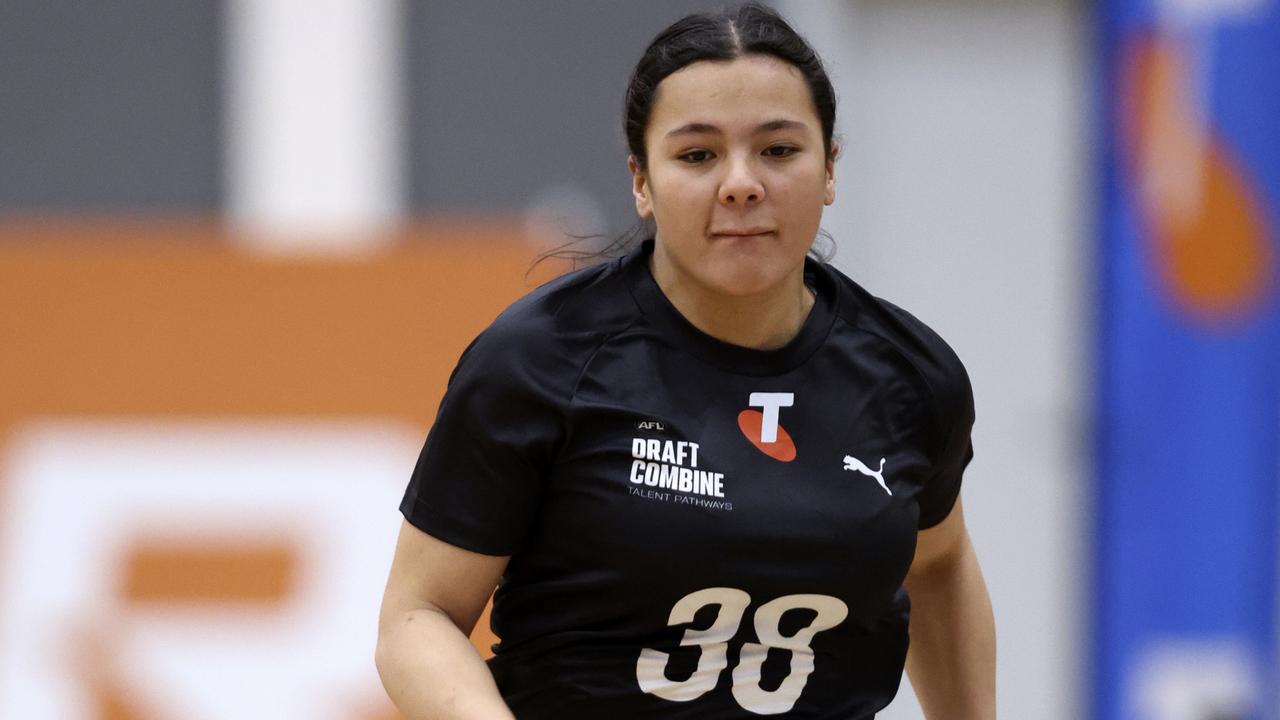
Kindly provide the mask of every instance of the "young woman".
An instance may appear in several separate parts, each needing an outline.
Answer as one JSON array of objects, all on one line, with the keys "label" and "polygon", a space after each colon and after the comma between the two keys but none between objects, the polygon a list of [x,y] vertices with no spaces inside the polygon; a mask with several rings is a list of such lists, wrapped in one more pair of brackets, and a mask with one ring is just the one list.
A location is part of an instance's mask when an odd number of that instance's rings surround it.
[{"label": "young woman", "polygon": [[[994,718],[994,623],[985,587],[964,523],[958,488],[971,452],[972,393],[962,364],[941,339],[913,316],[869,294],[830,266],[808,257],[824,207],[834,201],[834,94],[817,55],[774,11],[748,4],[721,14],[686,16],[658,36],[640,60],[628,90],[625,120],[637,213],[653,220],[655,235],[615,261],[569,274],[515,303],[472,343],[459,361],[400,508],[405,516],[381,613],[377,662],[389,694],[408,718],[743,718],[767,716],[868,719],[894,698],[905,665],[930,720]],[[487,665],[466,639],[496,584],[492,623],[502,642]]]}]

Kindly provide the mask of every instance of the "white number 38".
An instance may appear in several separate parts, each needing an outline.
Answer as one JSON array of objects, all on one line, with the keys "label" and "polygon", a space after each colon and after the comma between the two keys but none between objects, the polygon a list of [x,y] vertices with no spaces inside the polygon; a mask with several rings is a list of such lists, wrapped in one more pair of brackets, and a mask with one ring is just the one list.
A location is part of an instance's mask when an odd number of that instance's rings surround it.
[{"label": "white number 38", "polygon": [[[847,604],[834,597],[816,594],[797,594],[780,597],[764,604],[754,613],[754,626],[759,643],[744,643],[739,654],[739,662],[732,672],[732,695],[745,710],[762,715],[779,714],[792,710],[814,668],[814,654],[810,644],[817,633],[838,626],[848,615]],[[636,668],[638,682],[642,691],[670,701],[684,702],[696,699],[714,688],[727,664],[728,643],[737,632],[751,599],[747,593],[736,588],[712,587],[693,592],[680,599],[673,607],[668,622],[668,626],[690,623],[699,609],[711,605],[720,606],[715,621],[706,630],[686,629],[680,646],[701,646],[701,655],[694,673],[684,681],[672,681],[665,676],[670,654],[649,648],[642,649]],[[760,686],[761,670],[770,647],[791,651],[790,672],[776,690],[766,691]],[[817,612],[811,624],[788,637],[781,636],[779,623],[785,611],[803,608]]]}]

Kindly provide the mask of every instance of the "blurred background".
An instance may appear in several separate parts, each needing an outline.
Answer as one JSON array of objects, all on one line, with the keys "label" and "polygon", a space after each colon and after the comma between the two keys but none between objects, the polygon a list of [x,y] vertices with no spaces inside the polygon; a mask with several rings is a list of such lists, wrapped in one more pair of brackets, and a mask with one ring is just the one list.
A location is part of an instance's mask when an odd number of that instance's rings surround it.
[{"label": "blurred background", "polygon": [[[319,0],[94,3],[6,0],[0,13],[0,717],[131,720],[281,718],[394,719],[372,666],[376,615],[399,521],[397,504],[457,354],[504,306],[561,268],[530,262],[569,233],[618,235],[634,222],[620,118],[628,72],[654,33],[684,13],[720,3]],[[791,1],[774,3],[823,54],[839,94],[837,200],[822,222],[837,244],[836,265],[873,292],[913,311],[949,341],[967,365],[977,394],[976,457],[966,475],[965,508],[999,620],[999,710],[1005,718],[1227,720],[1278,717],[1276,518],[1280,505],[1280,319],[1276,298],[1280,169],[1280,4],[1273,0]],[[884,719],[922,718],[907,681]]]}]

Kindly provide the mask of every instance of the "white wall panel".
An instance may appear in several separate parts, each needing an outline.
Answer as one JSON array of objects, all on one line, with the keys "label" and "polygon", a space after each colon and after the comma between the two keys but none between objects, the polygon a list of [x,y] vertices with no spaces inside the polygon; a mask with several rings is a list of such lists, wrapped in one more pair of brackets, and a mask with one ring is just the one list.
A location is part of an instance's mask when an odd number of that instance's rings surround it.
[{"label": "white wall panel", "polygon": [[228,213],[249,238],[272,248],[307,249],[319,246],[338,250],[369,241],[403,214],[405,201],[403,105],[402,6],[392,0],[231,0],[227,6],[226,59],[228,88],[226,133]]}]

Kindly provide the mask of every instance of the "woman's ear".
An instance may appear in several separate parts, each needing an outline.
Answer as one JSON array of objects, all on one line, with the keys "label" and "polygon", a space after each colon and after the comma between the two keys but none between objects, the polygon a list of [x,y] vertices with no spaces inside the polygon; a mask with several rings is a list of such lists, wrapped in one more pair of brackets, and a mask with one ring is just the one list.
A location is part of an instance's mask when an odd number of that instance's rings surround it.
[{"label": "woman's ear", "polygon": [[839,141],[832,139],[831,152],[825,164],[826,170],[826,176],[824,200],[824,204],[828,206],[834,204],[835,194],[835,180],[834,176],[835,162],[839,155],[840,149]]},{"label": "woman's ear", "polygon": [[640,218],[649,218],[653,212],[647,173],[642,169],[634,155],[629,155],[627,161],[628,168],[632,175],[633,193],[637,213]]}]

